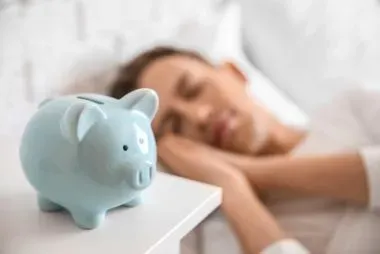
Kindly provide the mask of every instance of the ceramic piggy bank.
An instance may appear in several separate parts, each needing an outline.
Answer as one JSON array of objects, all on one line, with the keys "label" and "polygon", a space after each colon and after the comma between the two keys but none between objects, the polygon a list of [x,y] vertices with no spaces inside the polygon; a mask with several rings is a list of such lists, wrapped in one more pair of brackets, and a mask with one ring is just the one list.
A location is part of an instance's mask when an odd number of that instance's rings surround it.
[{"label": "ceramic piggy bank", "polygon": [[142,202],[141,192],[151,184],[156,171],[156,145],[151,126],[151,122],[157,110],[158,104],[157,94],[151,89],[140,89],[126,95],[119,100],[105,96],[93,94],[83,94],[64,96],[45,101],[40,105],[38,110],[27,125],[21,141],[20,152],[21,163],[27,179],[36,190],[38,194],[38,205],[42,211],[57,211],[63,208],[70,212],[76,224],[81,228],[90,229],[96,228],[104,219],[107,210],[120,206],[135,206]]}]

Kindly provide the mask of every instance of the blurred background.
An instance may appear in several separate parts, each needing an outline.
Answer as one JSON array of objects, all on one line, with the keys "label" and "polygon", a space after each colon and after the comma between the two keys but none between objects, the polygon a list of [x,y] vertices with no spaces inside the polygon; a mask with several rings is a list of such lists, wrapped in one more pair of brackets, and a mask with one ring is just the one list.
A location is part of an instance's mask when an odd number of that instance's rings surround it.
[{"label": "blurred background", "polygon": [[29,117],[24,111],[30,109],[46,97],[68,88],[98,92],[103,92],[117,64],[127,60],[143,50],[156,44],[168,44],[193,48],[208,52],[214,47],[218,27],[229,3],[219,0],[141,0],[137,1],[133,0],[0,0],[0,129],[2,133],[7,133],[18,126],[23,121],[22,116]]},{"label": "blurred background", "polygon": [[244,67],[256,86],[255,93],[275,111],[282,110],[281,100],[293,110],[277,113],[291,119],[295,113],[294,108],[306,116],[342,89],[355,85],[377,87],[380,80],[380,2],[376,0],[222,0],[16,0],[0,0],[0,106],[1,132],[6,133],[17,127],[18,121],[22,121],[23,112],[48,96],[66,91],[70,92],[81,91],[105,92],[117,65],[129,59],[145,49],[158,44],[173,45],[197,50],[216,62],[225,58],[232,59]]}]

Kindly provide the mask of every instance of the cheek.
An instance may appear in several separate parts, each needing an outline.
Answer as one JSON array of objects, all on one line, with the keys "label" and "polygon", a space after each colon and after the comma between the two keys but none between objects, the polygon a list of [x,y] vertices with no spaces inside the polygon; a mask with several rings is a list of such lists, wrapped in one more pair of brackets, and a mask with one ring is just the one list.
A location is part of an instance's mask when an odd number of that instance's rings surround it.
[{"label": "cheek", "polygon": [[242,133],[244,133],[239,138],[242,142],[246,142],[245,147],[251,152],[256,153],[262,149],[262,148],[268,141],[270,130],[270,125],[266,118],[259,114],[247,121],[244,126]]},{"label": "cheek", "polygon": [[233,96],[230,96],[225,90],[220,88],[216,85],[205,85],[205,87],[202,93],[197,101],[197,103],[203,103],[207,104],[213,108],[217,110],[218,108],[222,107],[222,108],[229,104],[233,103]]},{"label": "cheek", "polygon": [[216,102],[220,105],[230,105],[235,108],[247,112],[251,110],[249,109],[253,104],[251,99],[248,95],[244,87],[244,85],[240,84],[229,83],[224,83],[219,85],[215,85],[210,94],[213,98],[215,102]]},{"label": "cheek", "polygon": [[237,152],[242,153],[246,153],[250,151],[252,146],[254,145],[256,139],[256,135],[255,130],[253,124],[253,122],[247,121],[243,121],[245,122],[241,122],[233,138],[232,146],[231,149],[236,151]]},{"label": "cheek", "polygon": [[255,123],[253,119],[252,118],[244,117],[241,119],[237,134],[242,137],[244,138],[245,136],[248,140],[249,139],[253,137],[255,133],[254,131],[255,127],[254,128]]}]

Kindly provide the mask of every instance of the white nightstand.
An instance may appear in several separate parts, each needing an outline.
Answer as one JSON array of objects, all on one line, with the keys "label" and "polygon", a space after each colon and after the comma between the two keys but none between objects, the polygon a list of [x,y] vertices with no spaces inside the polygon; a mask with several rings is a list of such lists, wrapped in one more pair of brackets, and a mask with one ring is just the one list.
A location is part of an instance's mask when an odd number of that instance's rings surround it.
[{"label": "white nightstand", "polygon": [[37,206],[35,192],[27,182],[20,167],[18,156],[18,143],[16,139],[9,139],[1,137],[0,149],[0,254],[7,254],[103,254],[140,254],[144,253],[159,254],[172,254],[180,252],[180,240],[193,229],[214,210],[218,207],[221,201],[221,192],[219,188],[203,184],[162,173],[158,174],[153,184],[144,194],[144,204],[134,208],[122,208],[109,212],[104,223],[99,228],[90,231],[77,228],[68,214],[64,213],[45,213],[40,211]]}]

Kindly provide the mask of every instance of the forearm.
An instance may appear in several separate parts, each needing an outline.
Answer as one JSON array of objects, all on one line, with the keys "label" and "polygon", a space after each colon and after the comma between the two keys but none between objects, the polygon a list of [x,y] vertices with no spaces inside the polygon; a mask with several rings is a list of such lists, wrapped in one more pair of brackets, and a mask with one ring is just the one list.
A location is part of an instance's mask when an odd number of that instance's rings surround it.
[{"label": "forearm", "polygon": [[[209,167],[195,167],[187,166],[187,164],[181,163],[184,166],[171,168],[172,172],[180,176],[218,186],[222,188],[223,192],[223,198],[221,208],[227,220],[234,231],[245,253],[254,254],[258,253],[271,244],[285,238],[284,234],[277,224],[274,219],[260,202],[256,196],[249,182],[242,173],[234,170],[228,165],[222,165],[217,168]],[[176,158],[172,157],[170,162],[175,163]]]},{"label": "forearm", "polygon": [[223,191],[223,198],[221,208],[228,222],[236,234],[245,253],[254,254],[259,253],[267,246],[284,238],[284,234],[278,226],[274,219],[258,200],[253,191],[247,179],[241,174],[232,170],[228,171],[221,170],[215,171],[211,168],[194,168],[178,167],[171,170],[177,175],[199,181],[215,185],[221,187]]},{"label": "forearm", "polygon": [[222,209],[226,218],[236,234],[245,252],[251,254],[259,253],[268,246],[287,237],[277,224],[275,220],[262,204],[252,191],[251,187],[248,181],[246,182],[232,183],[224,188],[223,189],[223,198]]},{"label": "forearm", "polygon": [[363,162],[359,154],[352,153],[350,154],[298,157],[279,157],[245,160],[241,168],[252,182],[261,190],[288,190],[304,194],[311,194],[328,197],[337,198],[360,203],[368,203],[368,186],[366,174]]}]

